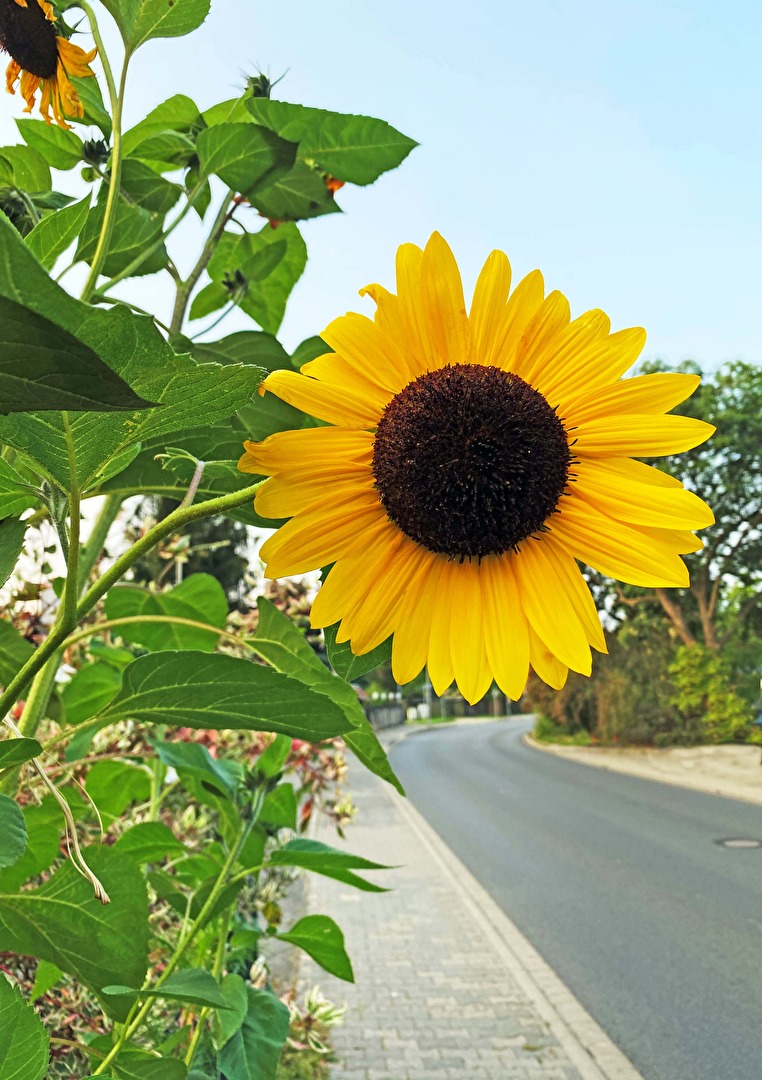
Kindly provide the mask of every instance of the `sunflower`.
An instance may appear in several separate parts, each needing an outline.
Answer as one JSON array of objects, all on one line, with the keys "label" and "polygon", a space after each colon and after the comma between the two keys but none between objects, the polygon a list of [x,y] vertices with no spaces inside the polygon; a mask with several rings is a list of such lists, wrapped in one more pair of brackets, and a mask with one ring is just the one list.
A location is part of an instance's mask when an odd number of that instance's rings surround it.
[{"label": "sunflower", "polygon": [[84,116],[84,108],[70,80],[70,76],[79,77],[94,75],[89,65],[95,57],[97,50],[86,51],[56,33],[54,9],[48,0],[0,0],[0,47],[12,57],[6,71],[7,92],[14,93],[16,84],[20,79],[20,91],[27,104],[26,112],[32,112],[37,91],[41,89],[40,113],[49,125],[52,121],[50,109],[59,127],[68,128],[65,116],[81,120]]},{"label": "sunflower", "polygon": [[267,576],[277,578],[333,564],[311,610],[314,628],[339,624],[337,638],[362,655],[392,636],[392,670],[398,683],[407,683],[426,666],[437,695],[455,681],[469,703],[481,699],[493,680],[514,700],[523,693],[530,667],[554,689],[563,686],[569,670],[591,674],[591,649],[607,651],[600,618],[577,561],[624,582],[647,587],[686,587],[690,581],[681,555],[702,548],[693,531],[714,521],[708,506],[673,477],[634,459],[682,452],[703,442],[715,430],[705,422],[665,413],[693,393],[700,379],[692,374],[649,374],[621,380],[642,350],[646,334],[640,327],[611,333],[608,316],[594,309],[571,321],[568,301],[558,290],[545,295],[541,272],[533,271],[510,292],[511,269],[505,253],[493,251],[480,273],[468,315],[458,266],[447,243],[435,232],[424,250],[404,244],[397,254],[397,295],[375,284],[363,289],[378,305],[374,320],[352,312],[334,321],[321,336],[333,351],[293,371],[273,371],[261,386],[326,425],[278,433],[258,443],[247,442],[239,469],[268,477],[257,493],[255,507],[264,517],[291,518],[261,548]]}]

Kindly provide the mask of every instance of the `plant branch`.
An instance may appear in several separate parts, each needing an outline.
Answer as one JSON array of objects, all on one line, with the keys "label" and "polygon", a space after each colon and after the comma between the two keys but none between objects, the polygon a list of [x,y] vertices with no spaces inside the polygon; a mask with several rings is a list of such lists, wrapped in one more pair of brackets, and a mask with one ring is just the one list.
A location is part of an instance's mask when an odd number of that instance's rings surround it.
[{"label": "plant branch", "polygon": [[173,333],[181,333],[186,310],[192,293],[212,257],[228,221],[230,203],[235,197],[235,190],[229,189],[224,198],[198,260],[186,280],[178,283],[173,314],[170,326]]}]

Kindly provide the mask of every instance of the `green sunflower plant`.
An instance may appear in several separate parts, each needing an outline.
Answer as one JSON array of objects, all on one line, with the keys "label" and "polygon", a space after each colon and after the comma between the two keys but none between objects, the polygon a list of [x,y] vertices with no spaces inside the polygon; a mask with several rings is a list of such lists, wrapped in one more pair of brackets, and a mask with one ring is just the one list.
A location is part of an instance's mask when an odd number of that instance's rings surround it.
[{"label": "green sunflower plant", "polygon": [[[105,1080],[275,1080],[285,1045],[289,1057],[309,1024],[275,994],[262,963],[262,943],[280,938],[344,980],[354,979],[340,928],[327,913],[290,920],[280,902],[291,873],[307,869],[369,892],[382,888],[356,872],[384,867],[304,834],[315,802],[329,803],[339,829],[352,814],[341,787],[344,746],[367,768],[399,790],[399,783],[349,681],[389,660],[400,684],[424,670],[438,694],[454,683],[472,704],[496,686],[518,700],[532,672],[556,690],[608,647],[581,565],[639,588],[682,588],[689,582],[683,556],[702,547],[697,531],[713,523],[709,506],[650,460],[694,448],[711,435],[712,425],[671,411],[697,389],[697,376],[659,372],[624,379],[644,346],[643,329],[615,329],[597,308],[572,318],[568,300],[535,270],[515,284],[506,254],[489,253],[468,304],[456,259],[442,236],[398,248],[395,292],[378,283],[364,287],[375,313],[342,315],[290,354],[276,339],[290,294],[306,267],[302,222],[337,212],[344,185],[368,186],[404,161],[416,142],[381,120],[278,100],[266,76],[251,76],[238,96],[205,108],[177,93],[125,128],[132,59],[146,42],[202,31],[211,0],[0,0],[0,47],[9,57],[6,84],[33,115],[17,119],[21,143],[0,149],[0,559],[4,608],[0,629],[0,1080],[101,1077]],[[197,521],[226,519],[274,532],[262,549],[265,576],[276,579],[323,570],[323,583],[310,611],[310,634],[324,634],[328,667],[295,622],[264,596],[251,616],[230,618],[225,590],[210,574],[181,572]],[[136,307],[134,279],[151,277],[169,286],[168,310]],[[126,532],[137,499],[175,508]],[[198,253],[188,264],[177,238],[193,223],[202,230]],[[326,1027],[339,1015],[316,995],[312,1004]],[[234,311],[252,327],[225,335],[221,326]],[[101,30],[107,24],[122,47],[107,52]],[[152,581],[138,576],[164,560]]]}]

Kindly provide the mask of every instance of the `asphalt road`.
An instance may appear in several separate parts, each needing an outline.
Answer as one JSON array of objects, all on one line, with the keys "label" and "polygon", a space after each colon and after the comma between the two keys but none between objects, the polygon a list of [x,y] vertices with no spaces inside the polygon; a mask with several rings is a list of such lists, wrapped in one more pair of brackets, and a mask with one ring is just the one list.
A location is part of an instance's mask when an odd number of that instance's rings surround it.
[{"label": "asphalt road", "polygon": [[647,1080],[762,1080],[762,849],[731,849],[717,843],[726,838],[762,838],[762,807],[580,765],[525,746],[520,737],[532,725],[525,720],[436,728],[402,741],[392,751],[392,762],[414,803]]}]

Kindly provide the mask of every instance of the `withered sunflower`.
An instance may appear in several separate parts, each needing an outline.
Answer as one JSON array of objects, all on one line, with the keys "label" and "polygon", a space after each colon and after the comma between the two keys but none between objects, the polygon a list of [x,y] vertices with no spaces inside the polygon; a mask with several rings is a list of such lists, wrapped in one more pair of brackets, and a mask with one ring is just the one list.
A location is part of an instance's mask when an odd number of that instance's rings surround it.
[{"label": "withered sunflower", "polygon": [[41,90],[40,113],[49,125],[52,121],[51,110],[58,125],[65,128],[70,127],[65,118],[80,119],[84,117],[84,108],[70,80],[70,76],[81,77],[95,75],[89,66],[95,57],[97,50],[86,51],[56,33],[54,9],[48,0],[0,0],[0,47],[12,57],[6,71],[7,91],[14,95],[16,85],[20,80],[20,92],[27,105],[26,112],[32,112],[37,91]]},{"label": "withered sunflower", "polygon": [[559,689],[570,670],[591,673],[591,647],[606,652],[601,622],[576,560],[616,579],[646,587],[687,587],[689,574],[679,555],[701,549],[693,530],[712,524],[711,509],[676,479],[633,458],[682,452],[703,442],[714,429],[700,420],[665,414],[694,391],[699,378],[689,374],[652,374],[621,380],[642,350],[646,334],[640,327],[611,333],[608,316],[594,309],[571,321],[569,303],[558,290],[545,296],[542,274],[533,270],[509,295],[511,272],[507,256],[495,250],[483,265],[468,315],[459,270],[448,244],[435,232],[424,250],[404,244],[397,254],[397,296],[375,283],[364,289],[378,305],[374,320],[352,312],[332,322],[321,336],[334,351],[294,371],[272,371],[261,388],[331,425],[278,433],[259,443],[246,442],[240,470],[268,476],[257,494],[256,510],[265,517],[290,518],[261,548],[268,577],[282,577],[334,564],[312,607],[312,625],[321,629],[339,622],[338,637],[362,655],[393,634],[392,667],[397,682],[407,683],[427,664],[433,687],[439,695],[455,680],[466,699],[475,703],[495,681],[513,699],[523,693],[530,664],[543,680]]}]

